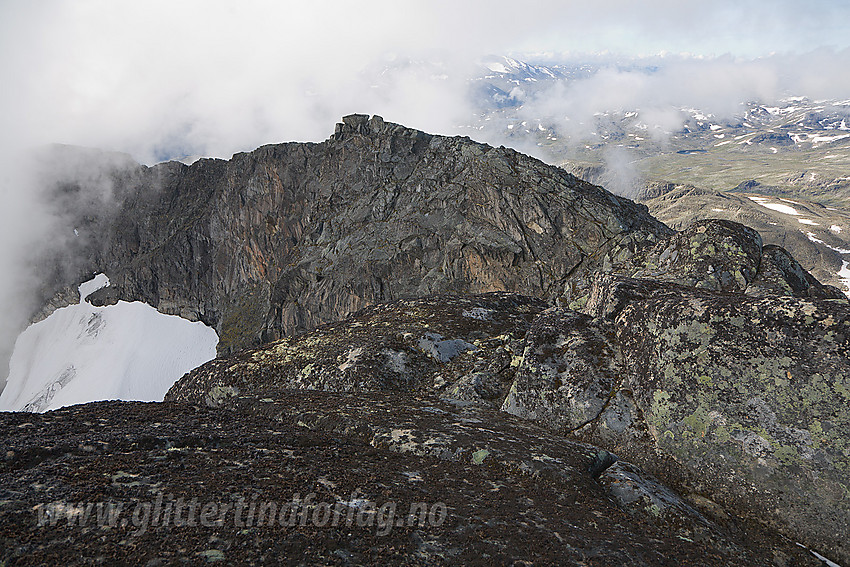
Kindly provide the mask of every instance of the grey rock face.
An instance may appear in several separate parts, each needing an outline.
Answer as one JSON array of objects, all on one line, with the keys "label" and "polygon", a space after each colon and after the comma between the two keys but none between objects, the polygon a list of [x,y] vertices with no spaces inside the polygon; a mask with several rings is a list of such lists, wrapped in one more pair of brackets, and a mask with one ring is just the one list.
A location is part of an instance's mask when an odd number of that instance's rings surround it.
[{"label": "grey rock face", "polygon": [[[526,356],[502,409],[606,447],[671,481],[664,454],[688,469],[686,484],[710,510],[727,509],[770,523],[785,532],[846,561],[850,507],[846,503],[850,424],[845,424],[850,396],[850,306],[846,300],[795,297],[784,287],[775,295],[760,287],[758,298],[739,293],[711,292],[670,283],[599,274],[581,315],[568,312],[556,319],[548,312],[533,323],[525,344]],[[569,349],[567,336],[595,337]],[[588,423],[576,407],[598,416]]]},{"label": "grey rock face", "polygon": [[[545,299],[557,298],[593,269],[607,249],[635,251],[671,231],[648,215],[644,206],[614,196],[567,173],[506,148],[495,148],[462,138],[435,136],[362,115],[346,116],[330,140],[317,144],[277,144],[234,155],[230,161],[203,159],[190,166],[173,163],[132,170],[133,183],[121,189],[120,208],[104,213],[98,224],[98,239],[91,239],[80,256],[88,259],[80,271],[105,271],[123,300],[144,300],[161,311],[207,322],[218,330],[222,353],[306,330],[337,320],[374,302],[444,293],[516,292]],[[55,289],[79,283],[55,277]]]},{"label": "grey rock face", "polygon": [[623,375],[624,364],[616,345],[614,327],[606,322],[580,313],[553,307],[535,320],[526,336],[525,349],[516,377],[503,407],[505,411],[546,423],[549,427],[566,432],[577,430],[595,421],[609,405],[619,388]]},{"label": "grey rock face", "polygon": [[850,307],[845,300],[805,299],[785,296],[753,298],[658,287],[639,302],[632,303],[615,316],[618,340],[628,364],[631,389],[655,445],[698,474],[700,484],[716,501],[773,522],[789,534],[800,537],[847,562],[850,557],[846,543],[850,534],[850,506],[846,504],[850,422],[846,409],[850,403]]}]

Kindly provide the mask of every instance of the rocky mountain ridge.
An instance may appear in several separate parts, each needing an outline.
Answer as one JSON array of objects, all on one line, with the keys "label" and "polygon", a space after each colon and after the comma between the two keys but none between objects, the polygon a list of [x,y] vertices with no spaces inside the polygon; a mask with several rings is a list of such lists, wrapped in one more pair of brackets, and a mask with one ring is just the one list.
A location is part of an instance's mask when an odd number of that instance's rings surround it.
[{"label": "rocky mountain ridge", "polygon": [[[142,300],[163,312],[206,322],[219,333],[221,353],[310,329],[338,319],[374,302],[448,292],[465,293],[511,290],[551,300],[567,293],[575,275],[591,272],[607,252],[620,248],[638,249],[671,231],[648,215],[645,208],[588,184],[558,169],[506,148],[495,148],[466,139],[434,136],[361,114],[346,117],[327,142],[277,144],[234,156],[230,161],[203,159],[188,167],[176,162],[117,170],[113,201],[122,204],[93,219],[92,208],[81,210],[73,224],[83,243],[73,256],[86,259],[76,273],[106,272],[113,286],[91,301]],[[43,299],[72,294],[71,283],[55,276]],[[57,184],[60,201],[77,197],[86,184]]]},{"label": "rocky mountain ridge", "polygon": [[[106,168],[115,204],[72,219],[80,234],[77,271],[106,271],[114,285],[88,296],[91,302],[138,300],[215,326],[221,338],[220,356],[179,379],[161,404],[89,404],[40,416],[2,415],[5,494],[0,516],[6,561],[16,564],[66,556],[70,537],[75,559],[132,558],[136,548],[157,565],[196,557],[306,560],[327,564],[559,563],[570,564],[817,565],[798,542],[846,564],[850,507],[846,505],[850,422],[850,303],[838,289],[818,283],[784,248],[765,244],[757,231],[734,222],[708,219],[674,232],[636,204],[509,149],[419,132],[363,115],[350,115],[326,143],[272,145],[224,160]],[[280,500],[284,489],[335,491],[352,470],[376,500],[408,498],[413,485],[420,498],[450,501],[447,529],[399,529],[389,539],[307,525],[253,530],[230,524],[212,532],[158,526],[144,538],[129,524],[113,530],[35,530],[33,509],[49,501],[116,499],[138,504],[164,490],[190,495],[214,493]],[[55,189],[68,203],[88,194],[87,183],[65,179]],[[68,274],[52,271],[44,295],[60,305]],[[332,479],[309,468],[312,459],[327,464]],[[97,471],[93,477],[72,473],[80,463]],[[375,463],[371,470],[358,462],[365,455]]]}]

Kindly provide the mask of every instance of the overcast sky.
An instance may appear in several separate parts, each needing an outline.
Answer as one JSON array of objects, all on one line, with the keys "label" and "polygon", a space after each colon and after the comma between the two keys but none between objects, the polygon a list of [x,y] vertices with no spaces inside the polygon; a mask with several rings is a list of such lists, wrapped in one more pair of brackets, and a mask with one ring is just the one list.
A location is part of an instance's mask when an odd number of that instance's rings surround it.
[{"label": "overcast sky", "polygon": [[[528,117],[562,120],[614,109],[641,109],[642,118],[672,128],[677,117],[670,109],[686,106],[730,114],[745,100],[771,100],[786,94],[850,99],[850,1],[674,0],[446,1],[236,1],[0,0],[0,354],[0,364],[33,305],[28,291],[38,285],[29,266],[35,247],[74,238],[72,228],[43,205],[15,150],[55,142],[126,152],[147,165],[166,157],[197,154],[224,157],[271,142],[326,140],[341,116],[354,112],[381,114],[385,119],[440,134],[470,133],[459,126],[472,122],[468,78],[482,72],[477,63],[483,56],[510,54],[517,58],[552,62],[644,58],[661,67],[652,75],[611,67],[584,81],[559,83],[523,102]],[[498,133],[480,133],[493,143]]]},{"label": "overcast sky", "polygon": [[[847,65],[850,42],[850,2],[841,1],[661,0],[477,1],[265,2],[76,0],[65,2],[0,1],[0,72],[4,86],[1,95],[3,145],[63,142],[126,151],[147,164],[173,152],[200,153],[222,157],[266,143],[291,140],[320,140],[327,137],[342,114],[356,112],[381,113],[386,119],[450,135],[469,115],[465,83],[480,56],[509,54],[553,61],[603,52],[622,57],[666,56],[677,60],[679,73],[668,82],[700,82],[691,92],[698,102],[711,100],[717,89],[724,97],[772,94],[783,88],[812,88],[820,93],[849,98]],[[587,106],[592,101],[578,99],[610,94],[622,105],[629,92],[578,91],[570,93],[574,104]],[[705,65],[713,61],[708,82],[681,61]],[[407,59],[439,63],[440,69],[398,66]],[[642,84],[634,96],[643,96],[662,85]],[[390,77],[380,75],[387,65],[396,68]]]}]

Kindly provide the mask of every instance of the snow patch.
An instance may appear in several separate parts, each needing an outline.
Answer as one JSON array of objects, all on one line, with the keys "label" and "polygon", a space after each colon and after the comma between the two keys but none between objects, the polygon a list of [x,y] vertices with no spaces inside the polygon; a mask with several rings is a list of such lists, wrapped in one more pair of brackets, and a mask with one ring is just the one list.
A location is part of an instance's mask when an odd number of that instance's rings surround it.
[{"label": "snow patch", "polygon": [[844,293],[850,298],[850,262],[846,261],[842,261],[842,267],[838,274],[839,279],[841,282],[847,289]]},{"label": "snow patch", "polygon": [[810,241],[821,244],[826,245],[825,242],[817,238],[814,234],[810,232],[805,233]]},{"label": "snow patch", "polygon": [[[850,262],[842,259],[842,266],[837,275],[842,285],[847,288],[844,292],[850,299]],[[850,254],[850,249],[836,248],[827,244],[823,241],[819,239],[811,232],[807,232],[806,234],[810,241],[823,245],[840,254]]]},{"label": "snow patch", "polygon": [[199,322],[191,322],[176,316],[162,314],[145,303],[120,301],[114,305],[98,307],[84,301],[90,294],[110,284],[105,275],[101,274],[79,286],[80,303],[57,310],[45,319],[28,327],[17,339],[10,363],[10,371],[6,386],[0,395],[0,411],[44,411],[69,405],[109,399],[148,401],[161,401],[170,387],[186,373],[215,357],[218,338],[214,330]]},{"label": "snow patch", "polygon": [[813,226],[821,226],[817,223],[811,220],[802,218],[804,219],[797,219],[799,223],[806,225]]},{"label": "snow patch", "polygon": [[497,62],[488,62],[484,64],[490,71],[500,73],[507,74],[511,72],[506,66],[501,63]]},{"label": "snow patch", "polygon": [[840,565],[830,560],[818,553],[802,544],[798,542],[795,544],[805,549],[828,567],[841,567]]},{"label": "snow patch", "polygon": [[785,214],[799,216],[800,214],[797,210],[790,206],[778,203],[769,203],[767,198],[750,196],[749,199],[766,208]]},{"label": "snow patch", "polygon": [[104,274],[99,274],[93,278],[93,279],[83,283],[78,288],[81,302],[85,302],[86,298],[93,293],[101,289],[110,285],[108,277]]},{"label": "snow patch", "polygon": [[814,136],[809,139],[810,142],[815,143],[829,143],[843,139],[850,138],[850,134],[841,134],[843,135],[827,136]]},{"label": "snow patch", "polygon": [[842,230],[840,226],[836,225],[831,225],[829,228],[829,230],[837,234],[840,234]]},{"label": "snow patch", "polygon": [[807,232],[806,234],[808,238],[812,241],[823,245],[840,254],[850,254],[850,249],[836,248],[819,239],[811,232]]}]

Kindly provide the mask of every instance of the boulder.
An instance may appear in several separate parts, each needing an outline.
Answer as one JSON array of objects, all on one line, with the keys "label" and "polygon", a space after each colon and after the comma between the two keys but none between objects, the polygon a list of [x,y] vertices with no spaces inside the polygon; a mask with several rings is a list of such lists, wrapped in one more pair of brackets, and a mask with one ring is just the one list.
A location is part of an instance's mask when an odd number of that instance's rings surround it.
[{"label": "boulder", "polygon": [[[525,355],[502,409],[540,422],[548,427],[600,445],[630,459],[670,483],[678,480],[694,502],[713,513],[732,510],[773,527],[847,562],[850,508],[846,503],[850,440],[847,408],[850,404],[850,305],[845,299],[812,299],[792,296],[790,288],[756,297],[738,293],[713,292],[672,283],[598,275],[583,314],[548,310],[533,323],[526,338]],[[674,465],[684,465],[684,477]]]},{"label": "boulder", "polygon": [[380,304],[364,308],[343,321],[326,325],[303,335],[244,350],[231,357],[216,359],[194,370],[174,385],[166,396],[167,400],[201,402],[214,406],[230,395],[250,396],[260,389],[305,389],[338,392],[389,390],[443,392],[457,397],[500,405],[511,382],[522,351],[523,338],[530,323],[547,305],[541,300],[515,294],[494,292],[475,296],[438,296]]}]

